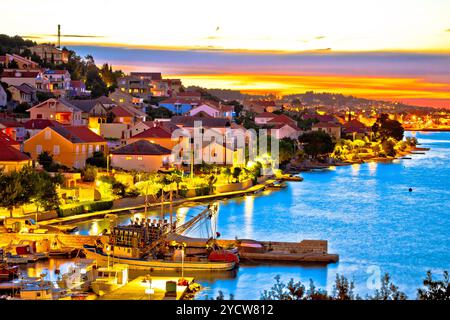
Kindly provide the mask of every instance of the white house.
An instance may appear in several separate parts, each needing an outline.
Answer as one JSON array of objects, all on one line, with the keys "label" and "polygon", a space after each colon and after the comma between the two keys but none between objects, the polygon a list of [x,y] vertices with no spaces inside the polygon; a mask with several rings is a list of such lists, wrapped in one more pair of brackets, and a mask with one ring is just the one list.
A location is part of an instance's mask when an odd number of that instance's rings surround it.
[{"label": "white house", "polygon": [[146,140],[139,140],[111,152],[111,166],[124,169],[125,170],[132,170],[148,172],[154,172],[160,169],[169,167],[173,161],[171,154],[171,150],[165,148],[157,144],[154,144]]},{"label": "white house", "polygon": [[232,119],[234,114],[234,106],[224,105],[211,101],[205,101],[194,107],[189,111],[189,116],[198,116],[203,113],[215,118],[225,118]]}]

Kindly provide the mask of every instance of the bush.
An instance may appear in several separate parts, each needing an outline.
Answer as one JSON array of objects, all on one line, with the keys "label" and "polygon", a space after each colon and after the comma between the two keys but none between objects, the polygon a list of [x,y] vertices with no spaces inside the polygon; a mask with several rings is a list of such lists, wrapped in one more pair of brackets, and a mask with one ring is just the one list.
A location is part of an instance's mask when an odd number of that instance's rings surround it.
[{"label": "bush", "polygon": [[94,182],[97,176],[97,168],[91,165],[86,165],[86,167],[82,170],[81,174],[82,176],[82,180],[85,182]]},{"label": "bush", "polygon": [[98,201],[94,202],[89,205],[89,211],[95,212],[96,211],[102,211],[111,209],[113,205],[113,201],[111,200],[108,200],[104,201]]},{"label": "bush", "polygon": [[66,217],[80,214],[84,213],[84,207],[83,205],[79,205],[74,207],[68,208],[63,208],[65,209],[59,208],[57,209],[58,217]]}]

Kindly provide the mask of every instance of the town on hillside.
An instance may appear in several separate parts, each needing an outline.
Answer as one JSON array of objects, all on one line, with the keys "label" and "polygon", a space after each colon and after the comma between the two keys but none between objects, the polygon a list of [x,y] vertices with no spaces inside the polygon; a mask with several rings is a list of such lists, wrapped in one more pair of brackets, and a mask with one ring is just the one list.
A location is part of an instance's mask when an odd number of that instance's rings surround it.
[{"label": "town on hillside", "polygon": [[[50,44],[39,44],[17,37],[11,38],[2,34],[0,50],[0,161],[1,175],[6,176],[31,167],[50,176],[60,175],[64,178],[53,203],[42,203],[42,210],[72,208],[88,202],[149,194],[156,195],[163,186],[155,181],[150,191],[141,182],[151,178],[160,181],[165,174],[178,175],[185,194],[192,190],[208,194],[220,186],[250,180],[256,182],[269,172],[273,174],[291,173],[332,165],[342,165],[372,160],[383,161],[407,155],[416,145],[415,139],[403,139],[403,130],[430,130],[450,128],[450,114],[442,110],[416,107],[408,109],[402,104],[376,101],[332,94],[307,92],[303,94],[280,97],[274,95],[258,96],[245,95],[228,90],[212,90],[196,87],[185,87],[180,79],[165,78],[160,72],[132,72],[125,74],[106,63],[97,67],[93,56],[79,57],[76,52]],[[201,160],[194,163],[189,160],[190,151],[181,149],[179,153],[186,161],[174,162],[173,149],[181,140],[172,138],[178,129],[193,133],[198,122],[204,129],[230,136],[233,140],[265,128],[271,140],[279,141],[276,171],[265,170],[274,166],[269,151],[252,159],[236,162],[238,156],[249,156],[242,147],[215,140],[205,141],[198,146]],[[29,199],[18,199],[6,194],[0,200],[2,211],[19,214],[36,211],[36,203]],[[184,144],[193,145],[192,141],[185,139]],[[24,204],[19,211],[18,204]]]}]

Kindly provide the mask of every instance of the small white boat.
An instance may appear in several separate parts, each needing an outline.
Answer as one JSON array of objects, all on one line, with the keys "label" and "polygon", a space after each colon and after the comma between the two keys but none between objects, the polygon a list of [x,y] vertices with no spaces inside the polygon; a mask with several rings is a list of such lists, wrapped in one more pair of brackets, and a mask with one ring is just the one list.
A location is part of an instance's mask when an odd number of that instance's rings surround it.
[{"label": "small white boat", "polygon": [[68,295],[67,291],[63,289],[55,288],[52,282],[44,280],[41,278],[24,278],[20,283],[20,299],[27,300],[57,300],[66,298]]},{"label": "small white boat", "polygon": [[57,282],[59,287],[61,288],[80,291],[88,291],[92,283],[96,278],[97,273],[95,261],[88,259],[79,259],[74,265],[69,267],[68,272],[62,275],[60,279],[59,278]]},{"label": "small white boat", "polygon": [[97,273],[97,278],[92,283],[92,289],[97,295],[102,296],[107,293],[114,291],[128,283],[128,266],[124,264],[117,264],[111,267],[98,268]]}]

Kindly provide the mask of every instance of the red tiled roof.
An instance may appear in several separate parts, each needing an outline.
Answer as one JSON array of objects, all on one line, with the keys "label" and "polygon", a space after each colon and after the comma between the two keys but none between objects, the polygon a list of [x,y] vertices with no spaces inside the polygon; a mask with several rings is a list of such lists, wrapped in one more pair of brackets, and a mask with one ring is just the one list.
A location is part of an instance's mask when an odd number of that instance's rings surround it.
[{"label": "red tiled roof", "polygon": [[124,108],[120,106],[116,106],[110,111],[117,117],[133,117],[133,114]]},{"label": "red tiled roof", "polygon": [[56,126],[51,128],[68,140],[74,143],[96,143],[107,142],[103,138],[95,133],[85,126]]},{"label": "red tiled roof", "polygon": [[291,124],[296,126],[296,121],[289,117],[283,114],[279,115],[277,115],[268,122],[268,123],[279,124],[277,123]]},{"label": "red tiled roof", "polygon": [[364,133],[368,132],[368,127],[367,127],[362,123],[359,121],[355,119],[352,120],[348,122],[343,125],[343,132],[346,133],[355,133],[353,132],[360,133]]},{"label": "red tiled roof", "polygon": [[14,71],[3,71],[1,75],[2,78],[35,78],[39,75],[39,71],[16,71],[12,70]]},{"label": "red tiled roof", "polygon": [[263,112],[263,113],[256,115],[255,118],[275,118],[277,115],[270,112]]},{"label": "red tiled roof", "polygon": [[123,155],[170,155],[172,151],[157,144],[152,143],[146,140],[139,140],[137,141],[122,147],[113,151],[112,150],[112,154]]},{"label": "red tiled roof", "polygon": [[28,129],[41,129],[41,130],[47,127],[51,127],[58,126],[61,124],[58,122],[53,120],[43,119],[30,119],[24,123],[25,128]]},{"label": "red tiled roof", "polygon": [[0,161],[9,161],[14,162],[30,160],[30,157],[13,147],[9,145],[4,145],[0,144]]},{"label": "red tiled roof", "polygon": [[171,134],[166,130],[160,127],[152,127],[132,137],[133,138],[171,138]]},{"label": "red tiled roof", "polygon": [[6,127],[12,128],[17,127],[24,127],[24,125],[23,124],[18,122],[14,119],[0,119],[0,124],[1,124]]},{"label": "red tiled roof", "polygon": [[1,131],[0,132],[0,149],[4,146],[14,146],[20,145],[18,142],[11,138],[7,135]]},{"label": "red tiled roof", "polygon": [[341,127],[341,125],[333,122],[320,122],[312,125],[312,127],[323,128],[330,128]]}]

